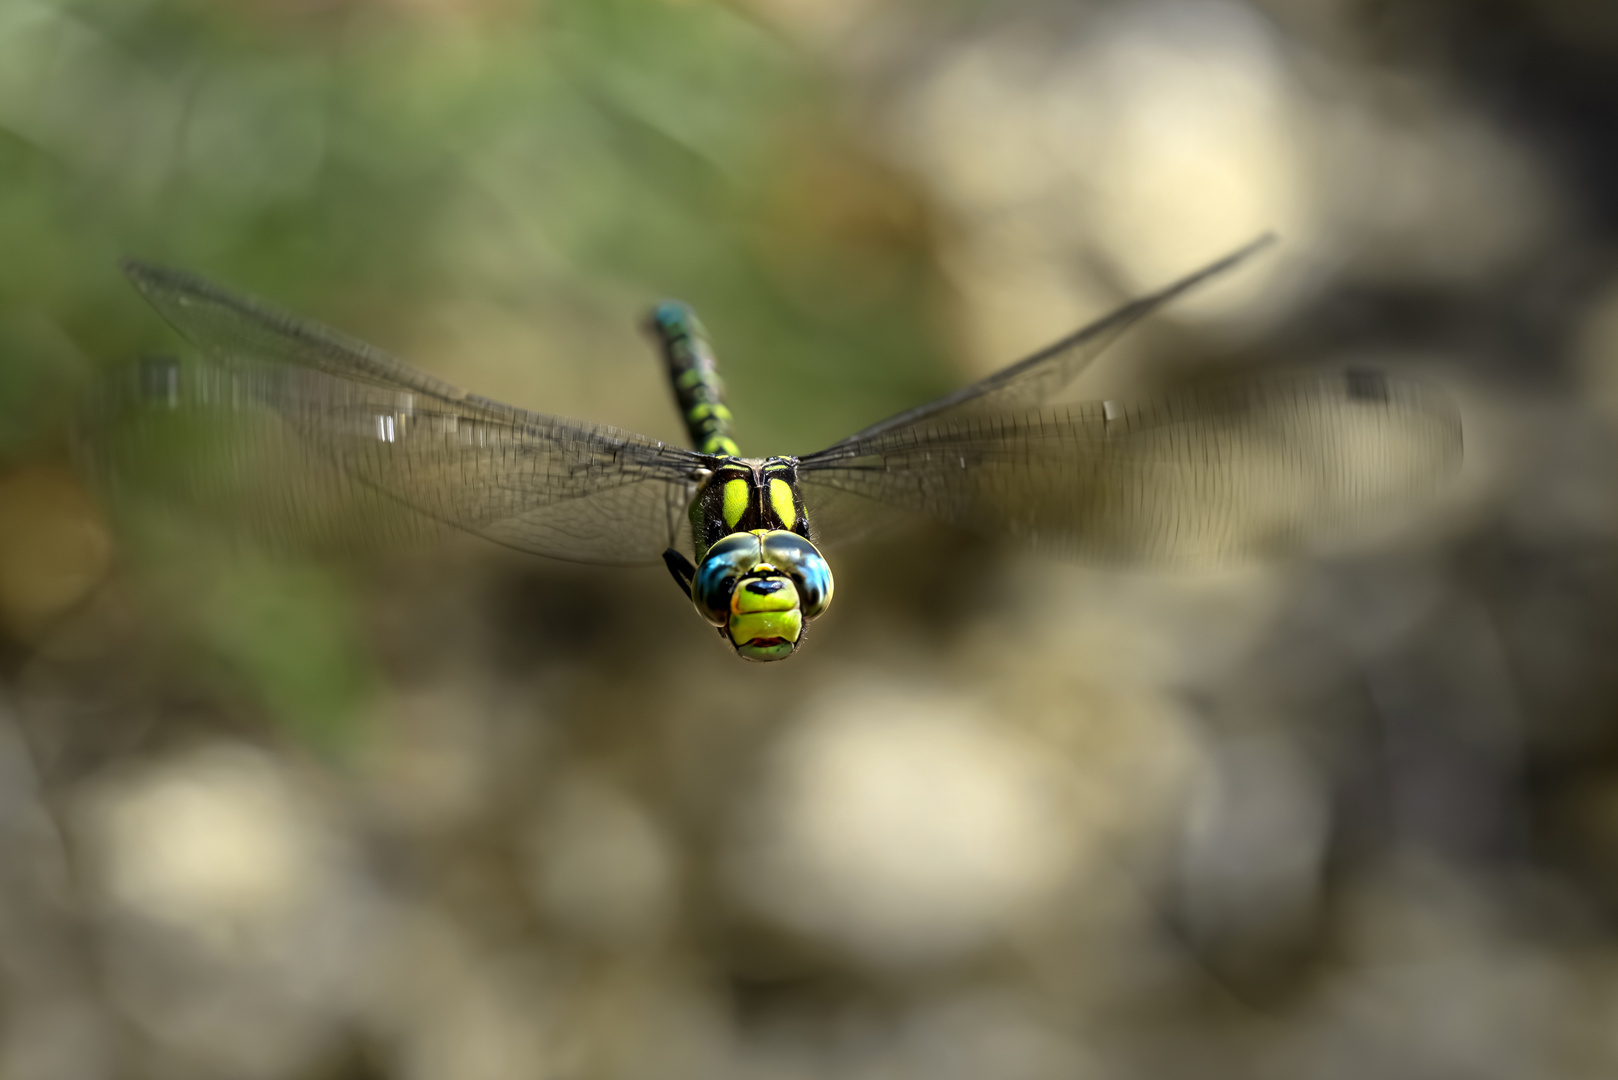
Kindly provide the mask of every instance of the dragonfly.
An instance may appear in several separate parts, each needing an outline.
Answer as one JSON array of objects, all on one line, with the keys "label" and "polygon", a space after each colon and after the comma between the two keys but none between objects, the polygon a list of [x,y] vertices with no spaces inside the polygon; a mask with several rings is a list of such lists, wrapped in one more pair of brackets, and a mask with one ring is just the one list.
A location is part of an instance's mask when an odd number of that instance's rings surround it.
[{"label": "dragonfly", "polygon": [[588,563],[665,565],[683,596],[739,658],[768,662],[793,656],[834,599],[833,573],[822,549],[893,513],[1014,541],[1041,553],[1133,566],[1217,565],[1286,553],[1381,508],[1430,497],[1461,462],[1460,416],[1448,395],[1431,382],[1379,369],[1284,370],[1204,381],[1148,400],[1057,404],[1054,399],[1120,335],[1189,290],[1236,267],[1271,240],[1266,236],[1148,295],[1140,297],[1003,370],[802,456],[746,456],[740,450],[709,335],[690,306],[660,303],[648,319],[691,443],[687,447],[599,424],[533,412],[463,391],[357,340],[180,271],[128,260],[122,268],[141,293],[204,357],[200,367],[149,359],[102,404],[162,416],[208,416],[233,428],[247,409],[272,416],[320,466],[282,470],[276,505],[259,508],[273,525],[296,530],[301,505],[332,496],[390,521],[437,530],[460,530],[540,556]]}]

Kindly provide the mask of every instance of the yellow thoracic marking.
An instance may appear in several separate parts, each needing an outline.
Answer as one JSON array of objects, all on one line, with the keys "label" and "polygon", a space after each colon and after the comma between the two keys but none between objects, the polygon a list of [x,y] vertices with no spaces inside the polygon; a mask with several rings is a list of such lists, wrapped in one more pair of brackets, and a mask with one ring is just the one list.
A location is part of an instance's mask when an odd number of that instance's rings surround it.
[{"label": "yellow thoracic marking", "polygon": [[783,529],[792,530],[796,523],[796,509],[790,485],[785,480],[771,478],[769,482],[769,490],[772,507],[782,524]]},{"label": "yellow thoracic marking", "polygon": [[725,482],[723,493],[723,515],[727,528],[734,529],[743,517],[748,507],[749,484],[743,479],[733,479]]}]

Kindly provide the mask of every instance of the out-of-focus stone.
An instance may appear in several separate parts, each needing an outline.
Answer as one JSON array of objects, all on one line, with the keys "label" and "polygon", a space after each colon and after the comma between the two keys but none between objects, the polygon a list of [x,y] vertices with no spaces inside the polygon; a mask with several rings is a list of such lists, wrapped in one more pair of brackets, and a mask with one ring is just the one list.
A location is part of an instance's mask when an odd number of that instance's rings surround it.
[{"label": "out-of-focus stone", "polygon": [[108,1018],[88,1000],[73,997],[23,1001],[6,998],[6,1019],[0,1041],[0,1080],[97,1080],[118,1075]]},{"label": "out-of-focus stone", "polygon": [[[982,363],[997,367],[1015,357],[1000,354],[1001,340],[1018,340],[1023,350],[1046,342],[1017,339],[1015,323],[1033,322],[1044,336],[1059,322],[1075,323],[1075,301],[1085,297],[1086,263],[1105,269],[1119,292],[1136,293],[1158,287],[1271,229],[1287,242],[1236,274],[1175,304],[1173,319],[1222,320],[1284,310],[1309,278],[1300,273],[1319,237],[1321,209],[1309,184],[1309,164],[1298,132],[1308,127],[1307,105],[1268,26],[1239,4],[1168,4],[1144,5],[1084,21],[1079,33],[981,35],[936,64],[894,110],[895,141],[953,211],[964,240],[946,265],[965,295],[976,337],[997,350]],[[1014,310],[1003,302],[1006,281],[1016,282],[1028,301]],[[1028,307],[1046,296],[1051,315],[1031,314]],[[992,262],[979,270],[970,265],[974,253]]]},{"label": "out-of-focus stone", "polygon": [[226,950],[278,928],[307,901],[329,855],[319,823],[310,816],[304,798],[266,758],[246,748],[219,746],[109,782],[92,799],[89,821],[98,866],[110,902],[135,916],[180,928],[208,944]]},{"label": "out-of-focus stone", "polygon": [[770,919],[846,948],[872,964],[900,967],[946,961],[970,952],[1009,930],[1054,892],[1072,866],[1073,850],[1064,826],[1070,815],[1068,779],[1058,763],[1043,758],[995,723],[982,706],[917,686],[867,684],[844,685],[813,700],[787,736],[776,746],[752,808],[745,811],[728,866],[729,885],[743,901]]},{"label": "out-of-focus stone", "polygon": [[1208,574],[1121,573],[1105,568],[1027,558],[1006,565],[1000,587],[1013,601],[997,619],[986,620],[975,656],[1019,655],[1048,669],[1086,676],[1101,684],[1121,688],[1141,685],[1167,687],[1197,683],[1230,668],[1255,648],[1284,608],[1292,576],[1287,567],[1239,567]]},{"label": "out-of-focus stone", "polygon": [[727,1075],[729,1049],[725,1016],[702,982],[655,959],[656,951],[613,955],[604,963],[591,963],[577,949],[542,950],[532,942],[491,944],[449,910],[423,906],[404,909],[393,923],[392,944],[373,971],[366,1004],[367,1026],[376,1042],[387,1047],[388,1075],[424,1079],[451,1076],[468,1080],[564,1076],[695,1078]]},{"label": "out-of-focus stone", "polygon": [[6,695],[0,695],[0,1080],[95,1080],[116,1075],[114,1021],[95,997],[96,961],[86,953],[74,903],[69,863],[62,836],[51,814],[35,770],[34,755]]},{"label": "out-of-focus stone", "polygon": [[[948,278],[968,302],[951,313],[951,328],[972,361],[974,374],[988,374],[1051,344],[1107,311],[1117,298],[1060,251],[1026,235],[1036,222],[1015,218],[998,225],[962,230],[942,246],[941,261]],[[1086,377],[1093,378],[1103,366],[1118,368],[1130,345],[1127,340],[1094,363]]]},{"label": "out-of-focus stone", "polygon": [[1100,1075],[1073,1035],[1045,1022],[1031,1002],[1016,995],[988,990],[955,995],[924,1003],[905,1018],[896,1038],[898,1074],[916,1080],[972,1080],[991,1076],[999,1080],[1053,1080]]},{"label": "out-of-focus stone", "polygon": [[1316,243],[1321,209],[1312,190],[1299,136],[1309,123],[1304,103],[1273,29],[1243,4],[1170,2],[1132,6],[1101,26],[1053,87],[1068,136],[1056,144],[1087,193],[1093,243],[1133,292],[1152,289],[1269,230],[1286,238],[1286,246],[1243,271],[1192,295],[1178,306],[1176,317],[1214,317],[1276,303],[1299,282],[1295,260]]},{"label": "out-of-focus stone", "polygon": [[1122,295],[1154,289],[1268,230],[1283,242],[1243,268],[1176,301],[1163,317],[1236,332],[1283,316],[1332,277],[1348,275],[1388,282],[1464,283],[1499,272],[1547,237],[1556,223],[1557,193],[1530,156],[1479,112],[1420,78],[1398,79],[1305,51],[1245,4],[1168,0],[1051,18],[1043,35],[1040,20],[1008,20],[942,52],[895,97],[889,123],[895,152],[936,191],[958,234],[944,265],[963,296],[962,322],[975,365],[989,371],[1053,338],[1053,326],[1104,312],[1112,301],[1092,295],[1098,278]]},{"label": "out-of-focus stone", "polygon": [[345,1019],[354,1009],[359,975],[370,960],[374,902],[314,789],[258,750],[220,742],[99,778],[75,798],[73,817],[104,933],[110,997],[148,1040],[153,1054],[178,1074],[278,1077],[332,1053]]},{"label": "out-of-focus stone", "polygon": [[622,791],[605,782],[580,775],[567,779],[551,797],[534,825],[529,844],[529,885],[543,909],[564,928],[587,938],[605,942],[642,943],[659,936],[671,920],[676,896],[675,868],[671,850],[648,814]]},{"label": "out-of-focus stone", "polygon": [[[466,972],[452,983],[434,983],[437,992],[429,1009],[416,1014],[409,1026],[393,1033],[395,1074],[410,1080],[429,1080],[451,1076],[468,1080],[505,1080],[509,1078],[537,1078],[568,1073],[571,1062],[557,1060],[547,1015],[541,1010],[545,1002],[541,989],[513,965],[488,956],[485,969]],[[403,973],[410,979],[430,974],[417,969]]]},{"label": "out-of-focus stone", "polygon": [[1618,424],[1618,279],[1613,279],[1599,291],[1585,313],[1578,330],[1575,359],[1590,400],[1610,422]]},{"label": "out-of-focus stone", "polygon": [[441,685],[379,696],[371,709],[372,722],[364,760],[364,777],[374,804],[386,818],[412,832],[431,833],[461,826],[483,809],[490,794],[494,749],[488,738],[490,703],[464,686]]},{"label": "out-of-focus stone", "polygon": [[1449,98],[1440,88],[1418,81],[1341,74],[1317,96],[1314,124],[1306,134],[1313,181],[1329,210],[1331,241],[1327,250],[1343,262],[1338,271],[1387,284],[1425,282],[1453,285],[1483,280],[1507,267],[1547,235],[1555,220],[1556,192],[1531,157],[1484,116]]},{"label": "out-of-focus stone", "polygon": [[1180,868],[1183,913],[1189,932],[1203,942],[1239,937],[1250,945],[1254,939],[1286,939],[1310,919],[1317,900],[1329,821],[1321,777],[1296,748],[1282,738],[1251,737],[1214,744],[1202,782],[1197,786],[1186,825]]},{"label": "out-of-focus stone", "polygon": [[1412,859],[1386,867],[1347,898],[1342,960],[1292,1023],[1288,1035],[1270,1048],[1275,1075],[1295,1075],[1302,1069],[1328,1075],[1466,1076],[1494,1080],[1543,1075],[1597,1076],[1610,1067],[1610,1059],[1589,1071],[1566,1065],[1598,1049],[1589,1045],[1569,1056],[1570,1038],[1581,1025],[1607,1026],[1610,1016],[1584,1014],[1592,985],[1579,981],[1540,944],[1514,933],[1504,912],[1495,912],[1474,887],[1443,866]]}]

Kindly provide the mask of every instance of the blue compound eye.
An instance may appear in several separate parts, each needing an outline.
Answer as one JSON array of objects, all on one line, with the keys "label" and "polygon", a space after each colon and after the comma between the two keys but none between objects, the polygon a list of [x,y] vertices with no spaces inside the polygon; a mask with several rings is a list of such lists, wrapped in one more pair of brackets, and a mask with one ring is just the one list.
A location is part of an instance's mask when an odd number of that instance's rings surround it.
[{"label": "blue compound eye", "polygon": [[770,531],[762,537],[762,561],[774,566],[793,580],[799,594],[801,610],[805,618],[812,619],[823,613],[829,606],[833,593],[833,580],[829,565],[810,541],[794,533],[783,531]]},{"label": "blue compound eye", "polygon": [[731,614],[731,598],[738,580],[762,561],[759,536],[749,533],[736,533],[721,539],[708,549],[692,581],[691,598],[700,613],[714,626],[725,626]]}]

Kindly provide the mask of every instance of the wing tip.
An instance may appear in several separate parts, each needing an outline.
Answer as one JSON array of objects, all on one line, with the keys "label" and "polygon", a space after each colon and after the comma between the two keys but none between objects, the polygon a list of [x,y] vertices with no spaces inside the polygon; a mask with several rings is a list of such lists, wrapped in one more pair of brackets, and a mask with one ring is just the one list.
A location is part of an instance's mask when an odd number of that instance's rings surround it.
[{"label": "wing tip", "polygon": [[138,287],[142,287],[146,282],[159,276],[163,273],[163,268],[132,256],[127,256],[118,260],[117,265],[120,271],[134,284]]},{"label": "wing tip", "polygon": [[117,264],[119,269],[141,294],[151,299],[156,292],[164,289],[175,290],[198,291],[205,289],[205,283],[192,275],[176,269],[155,264],[129,255],[119,260]]},{"label": "wing tip", "polygon": [[1279,244],[1281,239],[1279,233],[1273,230],[1266,230],[1250,241],[1159,291],[1142,299],[1151,300],[1164,300],[1174,297],[1211,278],[1230,270],[1266,249]]}]

